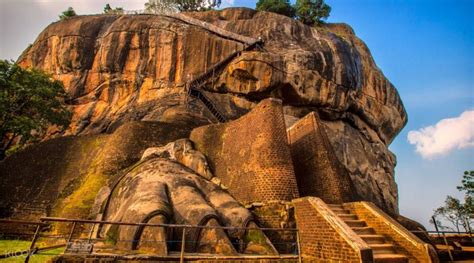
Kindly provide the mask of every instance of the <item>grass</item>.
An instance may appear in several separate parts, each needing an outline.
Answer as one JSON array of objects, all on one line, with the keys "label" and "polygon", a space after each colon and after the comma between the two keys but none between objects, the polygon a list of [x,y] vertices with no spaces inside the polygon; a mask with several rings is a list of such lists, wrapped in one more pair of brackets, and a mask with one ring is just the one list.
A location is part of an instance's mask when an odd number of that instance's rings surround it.
[{"label": "grass", "polygon": [[[31,243],[30,241],[16,240],[0,240],[0,254],[13,253],[29,249]],[[35,254],[30,257],[30,262],[35,263],[39,263],[46,262],[64,251],[64,248],[57,248],[52,250],[42,251],[38,253],[40,254]],[[4,259],[0,259],[0,263],[7,262],[24,262],[26,255],[17,256]],[[38,243],[36,246],[41,247],[45,245],[41,243]]]}]

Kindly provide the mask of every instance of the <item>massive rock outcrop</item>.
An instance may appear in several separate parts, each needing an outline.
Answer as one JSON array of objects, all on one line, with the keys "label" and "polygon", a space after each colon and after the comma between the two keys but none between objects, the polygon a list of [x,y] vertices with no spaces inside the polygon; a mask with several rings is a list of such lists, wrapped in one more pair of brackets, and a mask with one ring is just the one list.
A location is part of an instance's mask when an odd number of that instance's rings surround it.
[{"label": "massive rock outcrop", "polygon": [[[229,63],[221,73],[204,87],[206,95],[227,118],[236,119],[255,107],[260,100],[270,97],[282,100],[288,126],[311,111],[317,111],[336,156],[348,172],[359,198],[374,202],[389,212],[398,212],[397,189],[394,177],[395,156],[387,149],[389,144],[407,122],[407,116],[397,91],[377,67],[366,45],[357,37],[349,26],[342,24],[329,24],[318,27],[310,27],[286,17],[271,13],[232,8],[219,11],[185,14],[233,32],[255,38],[262,37],[265,47],[244,52]],[[74,113],[72,125],[63,135],[80,135],[112,132],[123,123],[135,120],[186,124],[190,128],[215,122],[215,118],[202,102],[187,96],[186,83],[229,55],[245,47],[244,43],[214,33],[210,30],[172,17],[152,15],[96,15],[76,17],[52,24],[42,32],[35,42],[18,60],[23,67],[36,67],[46,70],[62,81],[71,97],[69,104]]]}]

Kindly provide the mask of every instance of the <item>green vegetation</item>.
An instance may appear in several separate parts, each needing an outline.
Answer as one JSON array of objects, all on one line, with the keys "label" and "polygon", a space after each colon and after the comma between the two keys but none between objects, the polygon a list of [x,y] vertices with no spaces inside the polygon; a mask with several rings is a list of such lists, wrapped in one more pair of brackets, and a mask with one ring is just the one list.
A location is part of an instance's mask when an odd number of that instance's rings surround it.
[{"label": "green vegetation", "polygon": [[461,183],[462,185],[457,187],[458,190],[462,191],[466,191],[466,195],[472,198],[474,198],[474,170],[470,170],[472,171],[465,171]]},{"label": "green vegetation", "polygon": [[119,226],[117,225],[111,225],[109,229],[106,234],[106,243],[114,245],[116,245],[119,238]]},{"label": "green vegetation", "polygon": [[[463,185],[457,187],[457,189],[461,191],[465,191],[464,204],[458,199],[451,196],[447,196],[444,206],[437,208],[434,212],[433,218],[437,221],[435,223],[432,218],[430,223],[435,224],[442,229],[454,230],[458,232],[462,231],[469,232],[471,231],[472,220],[473,220],[472,216],[474,213],[474,171],[473,170],[469,171],[465,171],[461,184]],[[448,226],[443,225],[443,222],[449,222],[450,225]],[[440,217],[443,221],[439,220]]]},{"label": "green vegetation", "polygon": [[258,244],[266,244],[266,238],[264,234],[261,230],[248,230],[245,236],[244,237],[244,242],[247,243],[254,242]]},{"label": "green vegetation", "polygon": [[[95,198],[101,187],[106,185],[107,176],[101,171],[100,163],[104,162],[103,157],[98,156],[96,155],[98,150],[104,143],[104,138],[100,137],[93,140],[85,141],[81,144],[79,160],[90,154],[95,155],[90,166],[86,167],[84,171],[80,171],[83,176],[70,181],[70,184],[65,187],[61,193],[53,210],[53,215],[68,218],[87,218],[94,203]],[[69,230],[67,225],[63,224],[58,224],[57,231],[60,233],[67,233]]]},{"label": "green vegetation", "polygon": [[[29,249],[31,243],[30,241],[16,240],[0,240],[0,254],[13,253]],[[28,262],[39,263],[46,262],[64,251],[64,248],[57,248],[51,250],[43,251],[30,257],[30,261]],[[26,255],[22,255],[20,256],[12,257],[5,259],[0,259],[0,262],[24,262]],[[41,247],[45,246],[45,244],[39,243],[36,246]]]},{"label": "green vegetation", "polygon": [[64,11],[63,11],[61,15],[59,15],[59,19],[62,20],[64,20],[77,15],[73,8],[71,7],[67,7],[69,8]]},{"label": "green vegetation", "polygon": [[326,19],[329,17],[331,11],[331,7],[324,2],[324,0],[297,0],[294,6],[290,5],[289,0],[259,0],[256,5],[256,9],[259,11],[265,11],[272,12],[284,15],[293,18],[297,19],[303,23],[309,25],[318,25],[322,23]]},{"label": "green vegetation", "polygon": [[295,17],[295,11],[288,0],[259,0],[256,5],[256,10],[261,11],[265,11],[277,13],[283,15],[290,17]]},{"label": "green vegetation", "polygon": [[329,17],[331,11],[331,7],[324,2],[324,0],[297,0],[294,8],[298,19],[303,23],[309,25],[315,25],[320,24]]},{"label": "green vegetation", "polygon": [[160,13],[174,11],[206,11],[220,6],[222,0],[149,0],[145,5],[145,9],[150,12],[156,13]]},{"label": "green vegetation", "polygon": [[124,13],[124,9],[121,7],[112,8],[110,5],[110,4],[107,3],[104,8],[104,14],[122,14]]},{"label": "green vegetation", "polygon": [[26,143],[30,142],[43,136],[50,125],[55,125],[59,128],[64,128],[68,126],[71,118],[71,114],[67,109],[64,104],[66,97],[63,85],[60,81],[55,80],[49,75],[39,70],[33,69],[24,69],[14,63],[4,60],[0,60],[0,84],[2,88],[0,91],[0,160],[4,159],[6,155],[20,148]]}]

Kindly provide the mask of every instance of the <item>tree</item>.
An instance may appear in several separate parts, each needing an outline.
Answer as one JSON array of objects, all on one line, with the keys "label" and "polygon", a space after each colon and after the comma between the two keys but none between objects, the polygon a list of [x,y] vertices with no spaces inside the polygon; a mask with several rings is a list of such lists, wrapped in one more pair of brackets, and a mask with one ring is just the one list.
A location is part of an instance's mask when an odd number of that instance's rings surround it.
[{"label": "tree", "polygon": [[167,12],[172,11],[204,11],[212,9],[220,6],[222,0],[149,0],[145,5],[145,9],[150,12],[157,13]]},{"label": "tree", "polygon": [[462,191],[466,191],[466,194],[471,197],[474,198],[474,170],[469,170],[471,171],[465,171],[461,183],[462,185],[457,187],[458,190]]},{"label": "tree", "polygon": [[77,15],[73,8],[72,7],[68,7],[68,9],[64,11],[63,11],[61,15],[59,15],[60,20],[64,20],[66,19]]},{"label": "tree", "polygon": [[104,14],[122,14],[124,13],[124,9],[121,7],[117,7],[113,9],[110,5],[110,4],[107,3],[104,8]]},{"label": "tree", "polygon": [[297,0],[295,6],[296,17],[303,23],[309,25],[317,25],[323,23],[323,21],[329,17],[331,11],[331,7],[324,2],[324,0]]},{"label": "tree", "polygon": [[[445,201],[445,205],[436,209],[434,212],[434,217],[436,218],[440,216],[445,220],[451,224],[455,229],[449,226],[443,226],[441,222],[437,220],[437,224],[442,228],[450,229],[459,232],[462,230],[468,232],[466,231],[470,231],[470,212],[472,205],[472,199],[466,200],[464,204],[457,199],[451,196],[448,196]],[[430,221],[433,223],[433,220]]]},{"label": "tree", "polygon": [[272,12],[287,16],[293,18],[295,15],[295,10],[288,0],[259,0],[256,5],[256,10],[261,11],[265,11]]},{"label": "tree", "polygon": [[34,139],[42,136],[50,125],[56,125],[63,128],[68,126],[70,122],[71,114],[62,102],[66,99],[66,95],[63,85],[60,81],[52,79],[50,75],[35,69],[24,69],[17,65],[6,60],[0,60],[0,160],[4,159],[8,150],[15,145],[20,147],[26,143]]},{"label": "tree", "polygon": [[[474,217],[474,171],[473,170],[469,171],[465,171],[463,177],[462,182],[461,180],[462,185],[456,188],[460,191],[466,191],[464,199],[464,203],[462,203],[457,199],[448,195],[445,201],[445,205],[436,209],[433,216],[435,218],[439,216],[450,223],[454,227],[456,231],[460,231],[462,227],[466,232],[471,230],[471,221]],[[452,229],[452,227],[442,225],[442,221],[435,219],[437,224],[442,228]],[[434,224],[433,218],[430,222]]]},{"label": "tree", "polygon": [[112,10],[112,9],[109,3],[107,3],[104,8],[103,10],[105,15],[106,14],[107,14],[111,12]]}]

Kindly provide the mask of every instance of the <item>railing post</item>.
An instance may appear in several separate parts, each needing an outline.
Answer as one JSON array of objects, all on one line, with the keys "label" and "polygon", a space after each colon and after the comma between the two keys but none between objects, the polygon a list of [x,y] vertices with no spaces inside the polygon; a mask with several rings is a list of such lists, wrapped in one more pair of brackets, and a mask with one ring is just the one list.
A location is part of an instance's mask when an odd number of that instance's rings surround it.
[{"label": "railing post", "polygon": [[469,219],[464,218],[465,223],[467,227],[466,231],[467,230],[469,231],[469,235],[471,239],[471,242],[474,242],[474,239],[472,235],[472,230],[470,224]]},{"label": "railing post", "polygon": [[181,245],[180,262],[181,263],[185,262],[184,261],[184,257],[185,245],[185,243],[186,227],[183,227],[182,240]]},{"label": "railing post", "polygon": [[297,241],[298,257],[298,262],[301,263],[302,263],[302,257],[301,253],[300,240],[299,229],[297,229],[296,232]]},{"label": "railing post", "polygon": [[75,232],[76,222],[73,222],[73,225],[72,225],[70,233],[67,240],[67,244],[70,242],[73,236],[74,230]]},{"label": "railing post", "polygon": [[451,261],[453,261],[454,260],[452,255],[450,247],[448,242],[444,231],[442,231],[443,238],[448,251],[449,256]]},{"label": "railing post", "polygon": [[41,227],[41,226],[42,225],[38,224],[35,231],[32,241],[30,245],[30,247],[28,251],[27,257],[25,259],[25,263],[28,263],[29,261],[30,256],[34,253],[34,249],[36,241],[37,241],[38,237]]},{"label": "railing post", "polygon": [[95,229],[95,225],[97,224],[94,223],[91,228],[90,231],[88,239],[88,242],[90,245],[92,237],[94,229]]}]

